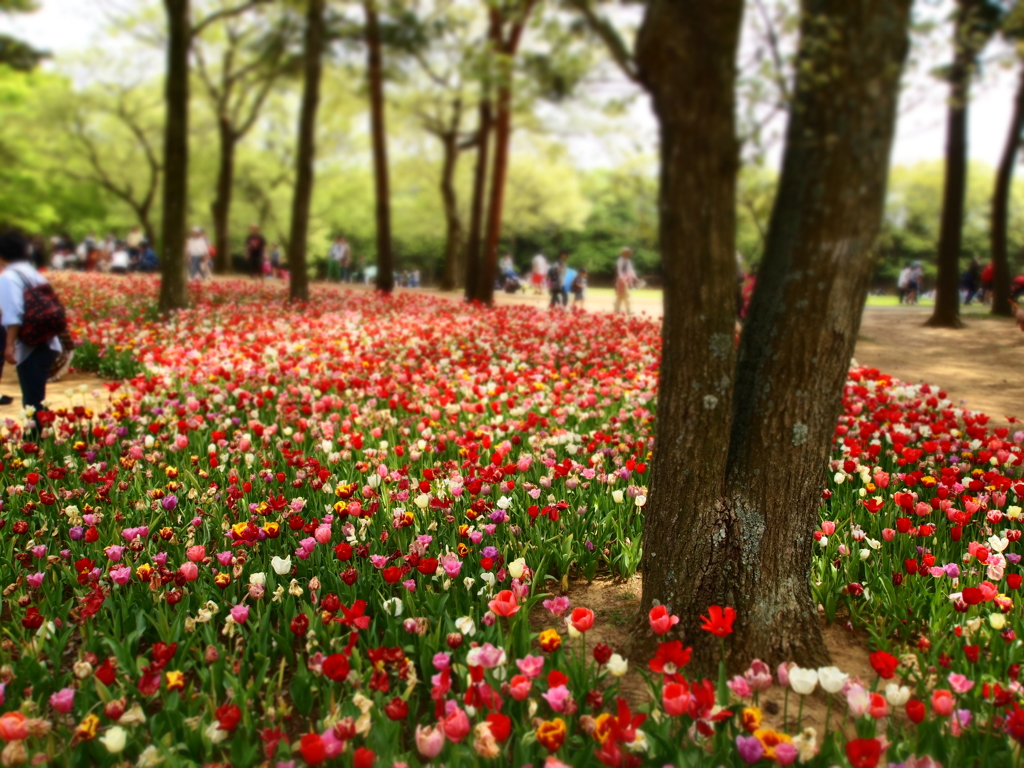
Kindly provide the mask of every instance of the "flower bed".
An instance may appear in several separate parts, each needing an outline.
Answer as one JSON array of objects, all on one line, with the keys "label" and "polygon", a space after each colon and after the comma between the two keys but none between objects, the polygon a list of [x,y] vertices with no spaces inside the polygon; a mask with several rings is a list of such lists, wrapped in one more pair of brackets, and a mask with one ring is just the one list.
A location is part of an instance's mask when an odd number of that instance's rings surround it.
[{"label": "flower bed", "polygon": [[[734,681],[686,679],[687,652],[667,611],[655,611],[650,625],[666,639],[653,659],[624,659],[617,649],[585,642],[595,614],[558,596],[571,577],[631,576],[638,566],[658,362],[658,327],[646,320],[506,307],[487,311],[405,294],[390,299],[321,289],[305,312],[293,312],[275,287],[221,281],[203,287],[194,308],[164,326],[149,315],[156,282],[61,275],[57,284],[72,310],[74,334],[94,359],[139,367],[100,414],[81,407],[59,411],[39,444],[25,443],[13,423],[4,438],[0,576],[0,736],[5,766],[38,759],[61,765],[337,764],[704,765],[759,763],[874,766],[884,758],[919,766],[927,754],[949,766],[977,757],[1005,765],[1024,724],[1017,706],[1019,557],[1022,436],[954,408],[935,389],[901,385],[874,370],[852,370],[822,514],[813,585],[824,612],[867,629],[878,678],[852,681],[839,670],[769,669],[758,662]],[[818,685],[835,699],[832,726],[812,735],[800,727],[801,698]],[[767,728],[756,699],[776,678],[793,692],[785,727]],[[616,694],[630,664],[650,680],[651,702],[632,707]],[[705,629],[727,635],[732,609],[710,606]],[[548,616],[548,629],[531,633],[529,613]]]}]

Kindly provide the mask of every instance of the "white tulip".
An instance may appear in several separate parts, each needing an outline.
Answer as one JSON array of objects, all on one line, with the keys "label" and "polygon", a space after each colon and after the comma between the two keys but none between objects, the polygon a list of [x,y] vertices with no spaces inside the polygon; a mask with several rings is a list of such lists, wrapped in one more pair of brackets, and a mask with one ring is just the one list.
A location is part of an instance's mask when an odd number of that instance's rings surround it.
[{"label": "white tulip", "polygon": [[904,686],[900,686],[894,683],[888,683],[885,688],[885,696],[888,703],[893,707],[901,707],[909,701],[911,693],[908,687]]},{"label": "white tulip", "polygon": [[818,679],[823,689],[827,692],[832,694],[837,693],[843,689],[848,679],[848,675],[834,666],[818,668]]},{"label": "white tulip", "polygon": [[400,598],[395,597],[386,600],[382,605],[386,614],[396,617],[403,615],[404,605]]},{"label": "white tulip", "polygon": [[109,753],[114,754],[120,753],[126,747],[126,732],[124,728],[115,725],[107,730],[105,734],[99,738],[100,743],[106,748]]},{"label": "white tulip", "polygon": [[628,670],[628,661],[625,659],[618,653],[614,653],[609,659],[606,666],[610,674],[616,677],[620,677],[626,674]]},{"label": "white tulip", "polygon": [[811,669],[805,669],[798,667],[793,667],[789,672],[789,682],[794,692],[800,695],[808,695],[813,692],[818,683],[818,671]]},{"label": "white tulip", "polygon": [[466,616],[458,619],[454,622],[457,628],[464,636],[473,636],[476,631],[475,623],[471,617]]},{"label": "white tulip", "polygon": [[622,490],[613,490],[612,495],[613,501],[616,503],[622,503],[624,495]]},{"label": "white tulip", "polygon": [[249,575],[249,584],[255,586],[265,586],[266,582],[266,574],[262,572],[254,573]]},{"label": "white tulip", "polygon": [[283,575],[290,573],[292,566],[290,556],[286,558],[281,558],[277,556],[274,556],[271,561],[272,567],[276,574]]}]

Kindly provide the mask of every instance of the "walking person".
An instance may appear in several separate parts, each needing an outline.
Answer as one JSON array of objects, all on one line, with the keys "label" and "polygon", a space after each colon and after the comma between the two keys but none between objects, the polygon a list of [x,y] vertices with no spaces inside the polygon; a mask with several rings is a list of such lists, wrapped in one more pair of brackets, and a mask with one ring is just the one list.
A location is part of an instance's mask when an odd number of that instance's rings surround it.
[{"label": "walking person", "polygon": [[568,302],[568,294],[566,284],[566,274],[568,270],[568,255],[566,251],[563,251],[559,254],[558,261],[549,268],[548,275],[548,285],[551,298],[549,308],[553,309],[559,306],[565,307]]},{"label": "walking person", "polygon": [[347,275],[350,256],[350,251],[344,237],[339,235],[336,238],[329,251],[327,269],[327,279],[330,281],[342,281],[347,282]]},{"label": "walking person", "polygon": [[[16,367],[24,407],[43,413],[47,381],[52,367],[62,350],[58,331],[49,336],[38,327],[27,322],[35,310],[32,305],[26,307],[26,293],[41,286],[49,286],[48,281],[30,264],[27,243],[21,235],[11,232],[0,236],[0,312],[6,335],[4,361]],[[31,432],[37,432],[39,423],[37,418]],[[47,298],[57,299],[50,290]],[[33,339],[36,335],[42,336],[37,340]]]},{"label": "walking person", "polygon": [[249,267],[250,273],[254,278],[262,280],[264,276],[264,266],[265,252],[267,244],[265,238],[261,235],[257,224],[250,225],[250,233],[245,243],[247,263]]},{"label": "walking person", "polygon": [[548,271],[548,263],[546,258],[543,253],[538,252],[532,259],[531,286],[535,295],[542,295],[546,275]]},{"label": "walking person", "polygon": [[210,244],[201,227],[194,226],[186,243],[186,253],[189,259],[188,266],[189,279],[202,279],[206,273],[206,265],[210,255]]},{"label": "walking person", "polygon": [[614,312],[619,314],[620,306],[624,308],[626,315],[631,314],[630,303],[630,291],[635,285],[637,281],[637,276],[632,263],[632,252],[630,248],[626,247],[620,251],[620,255],[616,263],[615,271],[616,279],[615,286],[616,296],[614,306]]}]

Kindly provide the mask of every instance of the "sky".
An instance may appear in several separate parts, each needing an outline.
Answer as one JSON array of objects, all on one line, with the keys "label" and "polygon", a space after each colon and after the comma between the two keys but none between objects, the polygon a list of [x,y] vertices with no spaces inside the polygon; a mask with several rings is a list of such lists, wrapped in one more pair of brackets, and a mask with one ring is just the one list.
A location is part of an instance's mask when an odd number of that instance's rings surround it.
[{"label": "sky", "polygon": [[[595,120],[593,111],[584,106],[546,111],[554,132],[568,147],[575,160],[583,166],[611,165],[646,148],[656,135],[656,124],[645,95],[640,94],[620,120]],[[31,15],[0,16],[0,31],[11,33],[54,53],[54,62],[46,66],[65,68],[85,51],[109,49],[109,38],[105,26],[104,2],[93,0],[41,0],[39,10]],[[925,73],[923,67],[914,77],[904,96],[893,155],[893,164],[902,165],[942,158],[945,139],[945,88]],[[972,160],[979,160],[994,166],[998,163],[1009,123],[1016,84],[1014,74],[998,66],[989,66],[984,71],[971,102],[969,133],[969,153]],[[632,87],[615,72],[608,72],[599,89],[602,93],[628,94]],[[777,147],[773,158],[777,163]],[[939,5],[949,0],[937,0]]]}]

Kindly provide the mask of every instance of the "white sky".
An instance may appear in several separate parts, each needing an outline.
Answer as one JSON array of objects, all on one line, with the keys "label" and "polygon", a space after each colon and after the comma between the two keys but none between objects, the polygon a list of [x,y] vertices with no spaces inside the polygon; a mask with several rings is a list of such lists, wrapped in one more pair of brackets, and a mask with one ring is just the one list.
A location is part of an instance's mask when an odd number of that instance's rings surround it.
[{"label": "white sky", "polygon": [[[0,30],[17,35],[37,46],[55,53],[55,67],[87,50],[103,50],[107,36],[104,30],[103,3],[95,0],[41,0],[41,9],[30,15],[0,16]],[[646,97],[640,96],[626,119],[617,121],[594,120],[592,112],[573,108],[558,116],[553,108],[543,114],[550,114],[557,134],[566,142],[577,161],[585,165],[606,165],[644,148],[656,133],[654,119],[646,105]],[[895,165],[942,158],[945,136],[945,86],[920,73],[904,98],[904,106],[899,123],[893,161]],[[998,162],[1011,114],[1015,85],[1013,73],[990,66],[975,89],[970,111],[969,150],[971,158],[994,165]],[[606,86],[616,93],[627,92],[624,84]],[[594,124],[603,122],[602,130],[595,134]]]}]

